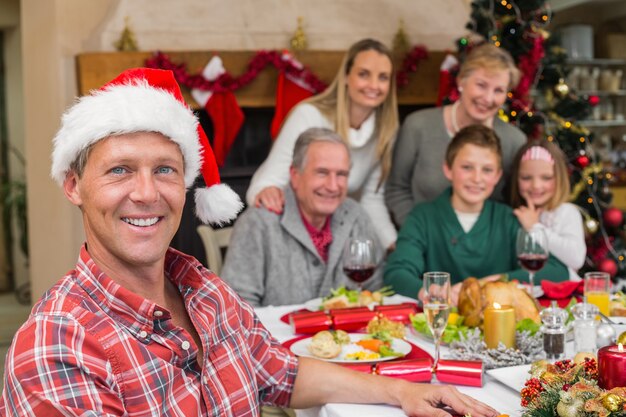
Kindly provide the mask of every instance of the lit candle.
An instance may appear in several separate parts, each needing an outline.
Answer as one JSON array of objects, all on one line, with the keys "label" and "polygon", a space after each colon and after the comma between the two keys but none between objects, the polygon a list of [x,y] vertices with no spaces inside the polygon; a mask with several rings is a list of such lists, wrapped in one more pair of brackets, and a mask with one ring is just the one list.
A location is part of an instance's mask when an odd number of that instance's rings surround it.
[{"label": "lit candle", "polygon": [[497,348],[500,341],[508,348],[515,347],[515,313],[512,306],[493,303],[493,305],[486,308],[484,312],[484,338],[487,348]]},{"label": "lit candle", "polygon": [[605,346],[598,351],[598,385],[602,388],[607,390],[616,387],[626,387],[626,350],[621,343],[617,345]]}]

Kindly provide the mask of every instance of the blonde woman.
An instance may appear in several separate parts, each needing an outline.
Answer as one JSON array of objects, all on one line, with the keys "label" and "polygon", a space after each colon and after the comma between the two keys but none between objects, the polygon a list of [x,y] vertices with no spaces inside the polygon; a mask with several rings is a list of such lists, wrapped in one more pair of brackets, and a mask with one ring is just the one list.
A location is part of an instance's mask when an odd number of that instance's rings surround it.
[{"label": "blonde woman", "polygon": [[[336,78],[324,92],[297,105],[289,114],[267,158],[254,175],[247,193],[248,204],[266,208],[271,211],[281,214],[284,204],[283,189],[288,183],[294,143],[299,134],[310,127],[324,127],[334,129],[344,138],[350,148],[352,164],[348,184],[349,195],[359,201],[376,226],[378,236],[385,248],[393,248],[397,235],[384,202],[384,183],[390,171],[393,144],[398,126],[398,118],[395,81],[395,75],[390,52],[386,46],[376,40],[364,39],[351,46],[343,60]],[[320,189],[318,193],[321,199],[334,197],[326,190]]]},{"label": "blonde woman", "polygon": [[497,200],[501,200],[504,183],[510,176],[510,169],[517,150],[526,142],[526,137],[521,130],[501,120],[497,115],[499,108],[504,104],[509,90],[516,86],[519,81],[520,73],[508,52],[491,44],[483,44],[470,52],[460,68],[457,81],[459,87],[460,97],[455,103],[447,106],[422,110],[410,114],[404,122],[399,132],[393,155],[392,169],[386,185],[386,203],[397,225],[401,226],[411,209],[418,203],[429,201],[435,198],[449,186],[449,182],[444,176],[442,168],[444,162],[446,149],[452,138],[463,127],[475,124],[479,124],[492,128],[501,140],[502,153],[503,175],[493,194]]}]

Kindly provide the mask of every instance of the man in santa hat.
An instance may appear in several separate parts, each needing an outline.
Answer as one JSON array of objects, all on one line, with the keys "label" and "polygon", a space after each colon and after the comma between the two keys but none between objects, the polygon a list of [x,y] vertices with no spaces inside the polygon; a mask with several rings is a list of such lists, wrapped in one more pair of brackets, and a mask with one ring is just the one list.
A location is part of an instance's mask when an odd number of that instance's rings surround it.
[{"label": "man in santa hat", "polygon": [[0,404],[1,416],[259,416],[261,403],[295,407],[308,407],[329,402],[369,402],[401,405],[410,415],[449,415],[436,407],[446,405],[462,414],[470,413],[475,417],[496,415],[495,411],[449,387],[412,384],[404,381],[357,373],[331,364],[295,356],[270,336],[249,305],[195,259],[168,247],[181,219],[185,193],[201,168],[208,188],[196,191],[196,212],[203,221],[225,222],[241,208],[235,194],[220,183],[212,153],[193,113],[187,108],[171,71],[136,69],[127,71],[95,93],[81,99],[67,111],[54,141],[52,176],[60,184],[69,201],[81,209],[86,238],[75,267],[38,301],[27,321],[16,334],[7,356],[3,394]]}]

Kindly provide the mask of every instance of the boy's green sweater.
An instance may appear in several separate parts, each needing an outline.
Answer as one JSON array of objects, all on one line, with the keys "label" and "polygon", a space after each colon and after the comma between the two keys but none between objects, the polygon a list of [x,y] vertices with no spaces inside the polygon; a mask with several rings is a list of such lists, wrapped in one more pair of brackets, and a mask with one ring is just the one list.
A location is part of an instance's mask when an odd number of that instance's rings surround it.
[{"label": "boy's green sweater", "polygon": [[[486,201],[477,221],[469,232],[465,233],[450,203],[451,189],[449,188],[433,201],[416,205],[407,218],[399,233],[396,248],[389,256],[385,268],[384,279],[385,285],[391,285],[396,293],[415,298],[422,285],[422,276],[425,271],[445,271],[450,273],[452,284],[460,282],[469,277],[479,278],[498,273],[507,273],[510,278],[528,282],[528,273],[519,268],[516,256],[516,235],[520,226],[510,207],[490,200]],[[535,274],[535,283],[543,279],[554,281],[564,281],[570,278],[566,266],[551,255],[544,268]]]}]

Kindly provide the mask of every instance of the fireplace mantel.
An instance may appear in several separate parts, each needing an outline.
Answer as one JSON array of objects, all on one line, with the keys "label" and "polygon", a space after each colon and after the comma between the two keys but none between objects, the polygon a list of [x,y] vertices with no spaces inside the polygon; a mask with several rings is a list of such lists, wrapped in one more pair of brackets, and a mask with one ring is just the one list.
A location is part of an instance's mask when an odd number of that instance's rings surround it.
[{"label": "fireplace mantel", "polygon": [[[79,94],[83,95],[109,81],[125,69],[143,66],[146,59],[152,57],[152,52],[100,52],[96,53],[84,53],[77,56],[77,76]],[[400,105],[432,105],[436,104],[440,64],[447,53],[442,51],[429,51],[429,58],[419,62],[417,71],[409,75],[409,84],[398,91],[398,100]],[[214,55],[218,55],[222,58],[225,69],[234,76],[244,73],[247,65],[257,51],[204,51],[182,52],[164,52],[176,63],[186,63],[188,72],[192,74],[199,73]],[[253,82],[235,92],[239,104],[243,107],[273,107],[275,103],[277,72],[273,67],[266,67]],[[333,79],[344,53],[343,51],[301,51],[296,54],[297,59],[305,65],[322,80],[328,83]],[[192,107],[198,107],[187,91],[184,91],[185,98]],[[397,66],[401,63],[398,58]]]}]

